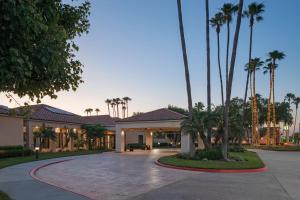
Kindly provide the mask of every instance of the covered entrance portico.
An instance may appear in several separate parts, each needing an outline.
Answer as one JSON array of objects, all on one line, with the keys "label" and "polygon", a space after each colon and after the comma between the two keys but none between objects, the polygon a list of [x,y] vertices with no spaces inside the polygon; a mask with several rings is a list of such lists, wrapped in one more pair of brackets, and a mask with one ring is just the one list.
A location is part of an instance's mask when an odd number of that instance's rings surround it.
[{"label": "covered entrance portico", "polygon": [[[180,125],[182,121],[186,116],[172,111],[167,109],[161,109],[157,110],[127,118],[116,122],[116,152],[125,152],[126,144],[131,143],[139,143],[143,139],[143,143],[152,147],[153,141],[153,133],[157,131],[169,131],[180,132]],[[181,133],[181,153],[188,153],[193,144],[190,135]]]}]

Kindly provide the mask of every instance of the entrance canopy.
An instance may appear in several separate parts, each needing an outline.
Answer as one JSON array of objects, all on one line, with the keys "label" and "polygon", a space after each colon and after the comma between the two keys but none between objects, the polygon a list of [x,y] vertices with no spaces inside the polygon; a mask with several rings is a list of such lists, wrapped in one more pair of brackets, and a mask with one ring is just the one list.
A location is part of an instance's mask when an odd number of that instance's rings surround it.
[{"label": "entrance canopy", "polygon": [[[116,152],[124,152],[126,143],[125,144],[126,133],[133,131],[137,131],[146,133],[146,138],[151,138],[147,141],[152,141],[152,136],[152,132],[157,131],[180,131],[180,125],[182,121],[186,116],[176,112],[170,110],[165,108],[160,109],[156,110],[150,112],[144,113],[134,116],[120,120],[116,122]],[[188,152],[186,145],[190,145],[189,143],[191,142],[188,135],[181,135],[182,139],[181,150],[184,152]]]}]

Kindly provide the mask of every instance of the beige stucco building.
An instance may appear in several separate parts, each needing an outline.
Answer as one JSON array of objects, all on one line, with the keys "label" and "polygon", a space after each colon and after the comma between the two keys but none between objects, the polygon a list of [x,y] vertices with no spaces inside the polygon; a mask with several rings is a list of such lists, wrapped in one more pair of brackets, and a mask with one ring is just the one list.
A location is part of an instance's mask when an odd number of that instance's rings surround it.
[{"label": "beige stucco building", "polygon": [[[81,127],[84,123],[93,125],[100,124],[106,128],[105,136],[93,141],[99,148],[104,147],[110,149],[115,149],[116,152],[123,152],[127,150],[128,144],[145,144],[152,150],[154,133],[161,132],[159,133],[170,132],[180,134],[181,138],[180,142],[181,152],[188,153],[192,145],[196,145],[192,141],[189,135],[180,133],[180,125],[182,121],[186,116],[176,112],[164,108],[141,114],[123,119],[113,118],[108,115],[86,116],[82,116],[43,104],[30,106],[30,114],[25,116],[19,115],[18,108],[15,109],[17,114],[16,116],[10,116],[7,109],[2,108],[0,118],[0,146],[13,145],[23,145],[29,148],[33,148],[40,145],[44,151],[61,151],[72,150],[80,148],[87,148],[87,144],[78,142],[86,137]],[[36,138],[34,133],[42,127],[47,127],[55,131],[56,140],[46,139],[40,140]],[[69,132],[76,133],[78,137],[76,140],[71,138]],[[198,140],[198,145],[202,142]]]}]

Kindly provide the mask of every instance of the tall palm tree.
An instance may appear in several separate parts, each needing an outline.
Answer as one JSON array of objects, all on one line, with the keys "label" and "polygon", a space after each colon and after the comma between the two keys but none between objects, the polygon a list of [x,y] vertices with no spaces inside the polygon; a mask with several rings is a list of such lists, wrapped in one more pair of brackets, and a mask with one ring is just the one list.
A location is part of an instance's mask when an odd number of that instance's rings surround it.
[{"label": "tall palm tree", "polygon": [[97,108],[95,110],[97,116],[99,114],[100,110],[101,109]]},{"label": "tall palm tree", "polygon": [[272,99],[273,103],[272,105],[273,119],[273,133],[274,145],[276,145],[277,138],[276,127],[276,122],[275,97],[275,70],[278,65],[277,65],[276,61],[281,60],[285,58],[285,54],[282,52],[277,51],[279,50],[275,50],[271,52],[269,52],[268,56],[270,57],[266,60],[269,62],[271,62],[271,66],[272,84]]},{"label": "tall palm tree", "polygon": [[128,102],[132,100],[130,97],[123,97],[123,102],[124,100],[126,104],[127,114],[127,118],[128,116],[129,109],[128,106]]},{"label": "tall palm tree", "polygon": [[117,111],[117,117],[119,117],[119,104],[121,104],[121,99],[120,98],[116,98],[115,100]]},{"label": "tall palm tree", "polygon": [[115,99],[113,99],[111,103],[111,107],[113,110],[113,117],[116,117],[116,113],[115,106],[116,106]]},{"label": "tall palm tree", "polygon": [[249,72],[250,82],[251,99],[252,117],[252,138],[254,143],[258,144],[259,139],[258,128],[258,115],[256,91],[256,71],[260,69],[264,63],[264,62],[259,59],[261,58],[253,58],[255,59],[251,59],[249,63],[246,65],[247,69],[248,74]]},{"label": "tall palm tree", "polygon": [[[211,110],[211,83],[210,66],[210,42],[209,19],[209,1],[207,0],[205,0],[206,24],[206,45],[207,63],[207,104],[208,112],[212,111]],[[211,140],[211,127],[209,127],[208,130],[207,134],[208,136],[208,143],[210,146]]]},{"label": "tall palm tree", "polygon": [[[250,19],[249,25],[250,29],[250,33],[249,52],[249,64],[252,57],[252,47],[253,33],[253,29],[254,23],[263,20],[263,18],[261,15],[264,11],[265,6],[264,5],[263,3],[258,4],[255,2],[252,3],[248,5],[248,9],[244,11],[244,16],[245,16]],[[249,72],[248,70],[247,75],[245,91],[243,106],[243,122],[245,119],[245,113],[247,97],[248,92],[249,78]]]},{"label": "tall palm tree", "polygon": [[[291,93],[287,93],[284,99],[286,101],[289,103],[289,107],[291,110],[291,102],[294,101],[295,97],[296,98],[295,94]],[[288,130],[286,132],[286,143],[289,143],[289,127],[288,125]]]},{"label": "tall palm tree", "polygon": [[298,108],[300,101],[300,97],[296,97],[295,99],[294,97],[293,104],[294,104],[296,109],[294,110],[296,110],[295,113],[294,125],[293,130],[293,136],[295,139],[295,133],[296,135],[295,130],[297,120],[297,116]]},{"label": "tall palm tree", "polygon": [[87,115],[88,117],[89,112],[89,108],[86,108],[84,111]]},{"label": "tall palm tree", "polygon": [[[177,0],[178,16],[179,24],[180,36],[182,49],[182,53],[184,64],[185,74],[186,84],[187,96],[188,100],[189,118],[192,119],[192,114],[193,108],[191,90],[190,80],[189,71],[188,60],[187,55],[185,39],[183,21],[182,17],[181,0]],[[191,142],[192,144],[190,148],[191,149],[190,154],[193,155],[195,147],[194,148],[193,142]],[[191,136],[192,139],[195,138]]]},{"label": "tall palm tree", "polygon": [[106,99],[105,102],[107,105],[108,111],[109,116],[110,114],[110,105],[112,101],[111,99]]},{"label": "tall palm tree", "polygon": [[122,118],[125,118],[126,104],[127,103],[123,100],[121,100],[121,106],[122,114]]},{"label": "tall palm tree", "polygon": [[225,111],[225,125],[223,151],[223,156],[225,160],[228,160],[228,143],[229,123],[229,108],[230,104],[231,96],[232,85],[236,58],[238,42],[240,30],[242,14],[244,0],[239,0],[238,9],[237,19],[236,22],[236,26],[233,43],[232,53],[231,57],[229,73],[228,78],[228,84],[226,84],[226,92]]},{"label": "tall palm tree", "polygon": [[220,7],[220,10],[223,14],[223,16],[227,26],[227,37],[226,54],[226,84],[228,84],[228,80],[229,66],[229,53],[230,35],[230,24],[232,21],[232,17],[238,10],[238,5],[235,5],[231,3],[225,3],[221,9]]},{"label": "tall palm tree", "polygon": [[221,12],[217,12],[214,17],[210,19],[211,26],[216,28],[217,38],[217,47],[218,57],[217,55],[218,60],[219,78],[220,78],[221,96],[222,106],[224,106],[224,95],[223,82],[221,66],[220,55],[220,34],[221,28],[225,21],[224,20],[223,14]]},{"label": "tall palm tree", "polygon": [[272,64],[270,61],[264,68],[264,74],[269,74],[269,94],[267,106],[267,128],[266,135],[267,141],[267,145],[270,145],[270,131],[271,115],[271,101],[273,84],[272,83]]}]

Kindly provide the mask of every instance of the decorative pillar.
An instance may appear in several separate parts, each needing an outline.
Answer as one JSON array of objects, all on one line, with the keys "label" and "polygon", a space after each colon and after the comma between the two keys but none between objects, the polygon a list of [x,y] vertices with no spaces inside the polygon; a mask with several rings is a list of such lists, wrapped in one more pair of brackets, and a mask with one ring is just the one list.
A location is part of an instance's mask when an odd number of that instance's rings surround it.
[{"label": "decorative pillar", "polygon": [[192,138],[190,134],[186,134],[182,132],[181,133],[181,153],[186,154],[191,152],[191,150],[194,150]]},{"label": "decorative pillar", "polygon": [[152,149],[153,143],[153,132],[152,131],[148,131],[146,132],[145,133],[145,142],[148,147],[149,144],[150,148],[151,149]]},{"label": "decorative pillar", "polygon": [[116,126],[116,135],[115,133],[116,141],[116,152],[120,152],[118,153],[124,152],[125,148],[125,133],[126,135],[125,131],[122,130],[121,127],[120,128],[117,124]]}]

